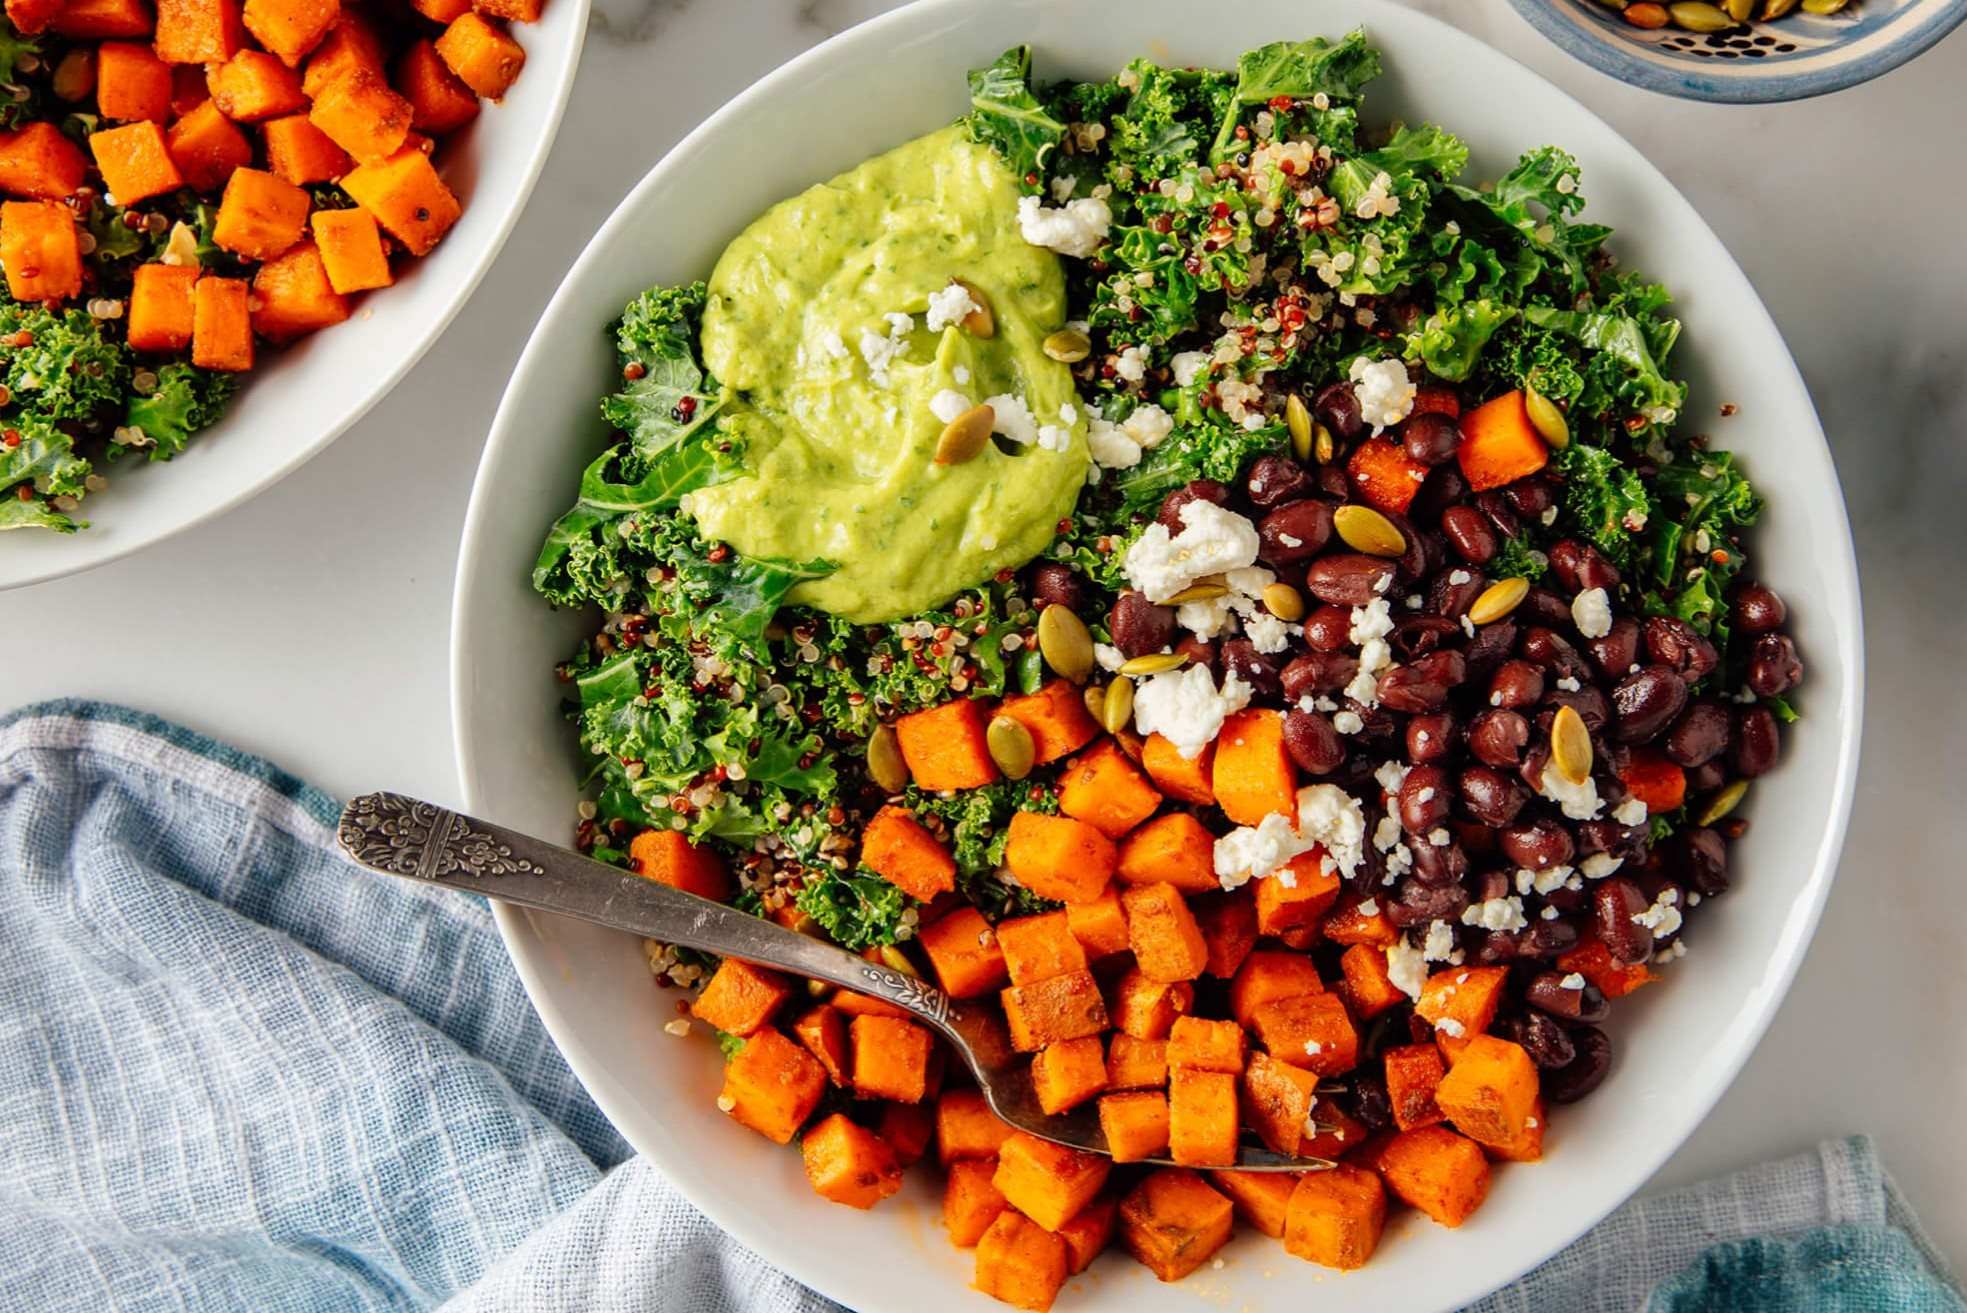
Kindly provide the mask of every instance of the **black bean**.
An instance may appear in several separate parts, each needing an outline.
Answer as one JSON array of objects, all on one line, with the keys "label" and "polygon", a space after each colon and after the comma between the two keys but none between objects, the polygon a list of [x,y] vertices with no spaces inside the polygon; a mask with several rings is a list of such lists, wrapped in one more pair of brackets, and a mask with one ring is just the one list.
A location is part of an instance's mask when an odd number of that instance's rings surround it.
[{"label": "black bean", "polygon": [[1466,497],[1469,487],[1456,464],[1449,463],[1438,466],[1431,470],[1409,507],[1409,514],[1421,522],[1438,521],[1445,511],[1459,503]]},{"label": "black bean", "polygon": [[1285,712],[1282,728],[1283,744],[1299,768],[1312,775],[1326,775],[1338,769],[1344,762],[1347,754],[1344,742],[1325,715],[1299,710]]},{"label": "black bean", "polygon": [[1488,562],[1498,550],[1497,535],[1481,513],[1466,505],[1454,505],[1443,511],[1440,520],[1441,530],[1454,550],[1468,563],[1478,565]]},{"label": "black bean", "polygon": [[1230,499],[1229,489],[1218,481],[1199,478],[1164,496],[1156,519],[1173,534],[1179,533],[1186,527],[1180,516],[1181,508],[1193,501],[1205,501],[1218,506],[1226,506]]},{"label": "black bean", "polygon": [[1522,530],[1521,523],[1508,505],[1506,498],[1497,490],[1488,490],[1476,494],[1473,501],[1475,507],[1500,537],[1513,539],[1519,536]]},{"label": "black bean", "polygon": [[1539,520],[1557,502],[1554,486],[1546,479],[1535,477],[1526,477],[1506,485],[1502,490],[1506,501],[1515,513],[1526,520]]},{"label": "black bean", "polygon": [[1548,553],[1551,570],[1565,590],[1573,595],[1591,588],[1603,588],[1609,593],[1615,591],[1621,577],[1618,570],[1595,546],[1580,540],[1567,538],[1554,543]]},{"label": "black bean", "polygon": [[1641,627],[1636,619],[1622,615],[1614,620],[1610,629],[1605,635],[1585,641],[1585,650],[1604,677],[1615,681],[1629,673],[1632,666],[1637,663],[1641,638]]},{"label": "black bean", "polygon": [[1574,622],[1569,602],[1550,588],[1537,585],[1531,588],[1518,608],[1517,619],[1531,624],[1556,629],[1567,628]]},{"label": "black bean", "polygon": [[1191,633],[1184,633],[1173,644],[1173,652],[1187,657],[1190,665],[1205,667],[1215,672],[1218,665],[1218,652],[1215,644]]},{"label": "black bean", "polygon": [[1366,433],[1366,425],[1357,395],[1351,383],[1344,381],[1337,381],[1326,386],[1315,395],[1312,408],[1314,415],[1337,437],[1348,443],[1355,441]]},{"label": "black bean", "polygon": [[1395,652],[1403,658],[1410,660],[1438,650],[1458,640],[1463,632],[1459,624],[1438,615],[1408,615],[1396,622],[1394,631],[1388,641]]},{"label": "black bean", "polygon": [[1587,684],[1577,690],[1555,689],[1548,691],[1544,699],[1544,705],[1554,711],[1558,706],[1572,706],[1592,733],[1597,736],[1611,721],[1611,707],[1604,693],[1595,684]]},{"label": "black bean", "polygon": [[1543,1073],[1542,1090],[1546,1098],[1555,1103],[1570,1103],[1578,1101],[1592,1092],[1603,1082],[1611,1067],[1612,1047],[1610,1039],[1601,1029],[1587,1026],[1572,1030],[1571,1037],[1578,1054],[1573,1062],[1559,1070]]},{"label": "black bean", "polygon": [[1429,886],[1445,886],[1459,883],[1467,873],[1469,866],[1465,850],[1456,842],[1438,845],[1423,839],[1410,845],[1414,878]]},{"label": "black bean", "polygon": [[1322,550],[1330,538],[1333,526],[1333,509],[1329,503],[1312,499],[1303,499],[1282,504],[1263,517],[1257,525],[1260,544],[1259,558],[1269,565],[1280,567],[1308,560]]},{"label": "black bean", "polygon": [[1755,640],[1751,653],[1747,677],[1748,686],[1760,697],[1779,697],[1801,682],[1803,669],[1794,644],[1788,636],[1777,633],[1764,633]]},{"label": "black bean", "polygon": [[1578,822],[1574,829],[1578,856],[1586,857],[1602,853],[1633,861],[1642,859],[1648,846],[1649,831],[1647,826],[1626,826],[1608,817]]},{"label": "black bean", "polygon": [[1510,895],[1512,886],[1510,876],[1502,869],[1493,869],[1482,872],[1473,878],[1472,901],[1485,902],[1504,898]]},{"label": "black bean", "polygon": [[1465,570],[1453,570],[1435,576],[1428,591],[1428,607],[1435,615],[1459,620],[1487,588],[1487,583],[1481,574]]},{"label": "black bean", "polygon": [[1721,758],[1687,770],[1687,791],[1692,794],[1712,793],[1722,787],[1728,780],[1726,765]]},{"label": "black bean", "polygon": [[1480,627],[1464,649],[1471,677],[1479,679],[1485,677],[1513,651],[1517,640],[1517,627],[1512,621],[1502,620]]},{"label": "black bean", "polygon": [[1344,469],[1337,464],[1318,466],[1313,474],[1314,484],[1322,497],[1337,502],[1344,502],[1350,499],[1352,490]]},{"label": "black bean", "polygon": [[1108,626],[1113,644],[1122,654],[1130,658],[1160,652],[1171,643],[1176,629],[1175,608],[1155,604],[1137,590],[1128,589],[1119,593],[1109,613]]},{"label": "black bean", "polygon": [[1351,607],[1365,606],[1381,596],[1394,577],[1394,566],[1384,559],[1359,553],[1336,553],[1313,561],[1306,574],[1306,589],[1322,602]]},{"label": "black bean", "polygon": [[[1527,934],[1524,945],[1525,955],[1543,958],[1554,958],[1568,951],[1575,946],[1580,936],[1578,928],[1573,922],[1559,918],[1544,919],[1540,917],[1533,924]],[[1550,902],[1550,906],[1560,906],[1555,902]]]},{"label": "black bean", "polygon": [[1454,925],[1470,902],[1468,893],[1457,883],[1431,885],[1411,875],[1399,885],[1396,898],[1390,905],[1383,903],[1383,909],[1394,924],[1406,928],[1441,920]]},{"label": "black bean", "polygon": [[1738,709],[1735,715],[1730,756],[1736,774],[1749,778],[1759,777],[1775,766],[1780,749],[1780,731],[1774,714],[1766,707],[1751,706]]},{"label": "black bean", "polygon": [[1031,594],[1040,607],[1057,604],[1079,613],[1085,607],[1089,598],[1089,589],[1084,579],[1073,568],[1057,562],[1042,562],[1031,568]]},{"label": "black bean", "polygon": [[1519,867],[1539,871],[1568,863],[1573,856],[1575,844],[1569,831],[1552,819],[1541,817],[1514,823],[1502,828],[1498,835],[1498,843],[1504,854]]},{"label": "black bean", "polygon": [[1410,583],[1427,577],[1440,565],[1445,553],[1445,544],[1438,534],[1421,533],[1402,515],[1390,511],[1384,513],[1386,518],[1401,534],[1405,542],[1405,548],[1395,561],[1401,579]]},{"label": "black bean", "polygon": [[1265,700],[1275,699],[1283,690],[1277,661],[1268,654],[1258,651],[1254,643],[1246,638],[1233,638],[1220,643],[1220,654],[1224,669],[1235,674],[1250,686],[1258,697]]},{"label": "black bean", "polygon": [[1610,1013],[1609,1001],[1597,987],[1587,982],[1580,988],[1567,988],[1563,983],[1568,973],[1550,969],[1538,975],[1525,987],[1524,999],[1532,1007],[1572,1023],[1594,1024],[1605,1019]]},{"label": "black bean", "polygon": [[1613,689],[1610,699],[1617,740],[1629,744],[1650,742],[1657,737],[1680,715],[1688,700],[1687,682],[1668,665],[1655,663],[1625,677]]},{"label": "black bean", "polygon": [[1786,605],[1773,589],[1759,583],[1750,582],[1740,585],[1733,598],[1732,611],[1736,624],[1743,632],[1757,634],[1776,630],[1783,625],[1787,617]]},{"label": "black bean", "polygon": [[1349,608],[1329,604],[1316,607],[1305,620],[1304,637],[1308,647],[1318,652],[1337,652],[1347,647],[1350,641],[1351,616]]},{"label": "black bean", "polygon": [[1681,767],[1690,768],[1702,765],[1722,754],[1728,746],[1731,728],[1731,719],[1728,709],[1718,702],[1702,699],[1693,702],[1667,732],[1663,747],[1666,756]]},{"label": "black bean", "polygon": [[1456,739],[1456,721],[1451,712],[1437,712],[1413,716],[1407,723],[1405,737],[1408,759],[1415,764],[1427,764],[1442,761],[1452,755]]},{"label": "black bean", "polygon": [[1542,699],[1545,689],[1544,673],[1540,668],[1523,659],[1511,659],[1502,663],[1490,677],[1488,702],[1490,706],[1517,709],[1535,705]]},{"label": "black bean", "polygon": [[1398,814],[1403,827],[1410,835],[1423,838],[1432,830],[1442,826],[1447,817],[1451,802],[1450,783],[1446,772],[1437,767],[1424,765],[1411,768],[1402,783],[1397,800]]},{"label": "black bean", "polygon": [[1465,661],[1460,652],[1447,650],[1432,652],[1407,664],[1394,666],[1381,675],[1378,682],[1379,703],[1391,710],[1408,714],[1434,712],[1445,706],[1450,692],[1464,680],[1466,671]]},{"label": "black bean", "polygon": [[1518,650],[1525,659],[1544,670],[1554,678],[1573,678],[1583,684],[1591,681],[1591,672],[1584,660],[1568,640],[1551,628],[1538,625],[1525,630],[1518,644]]},{"label": "black bean", "polygon": [[1314,651],[1296,657],[1286,665],[1281,673],[1282,688],[1287,699],[1295,703],[1307,697],[1336,693],[1350,683],[1358,671],[1358,657],[1341,653]]},{"label": "black bean", "polygon": [[1484,765],[1473,765],[1464,769],[1459,778],[1458,791],[1463,808],[1473,819],[1492,827],[1500,827],[1512,822],[1528,799],[1527,790],[1500,770]]},{"label": "black bean", "polygon": [[1516,712],[1504,710],[1489,710],[1481,713],[1471,722],[1468,735],[1469,750],[1478,760],[1488,765],[1501,768],[1511,767],[1521,761],[1524,748],[1530,740],[1528,720]]},{"label": "black bean", "polygon": [[1246,478],[1246,493],[1252,504],[1261,509],[1271,508],[1288,501],[1307,496],[1314,489],[1311,477],[1300,463],[1285,454],[1270,454],[1258,458],[1252,465]]},{"label": "black bean", "polygon": [[1676,617],[1652,616],[1644,622],[1644,639],[1646,650],[1651,661],[1668,667],[1688,682],[1698,682],[1714,669],[1719,659],[1715,647],[1686,621]]},{"label": "black bean", "polygon": [[1680,878],[1705,898],[1724,893],[1729,888],[1727,848],[1720,834],[1710,827],[1692,827],[1678,833],[1674,838],[1673,853]]},{"label": "black bean", "polygon": [[1594,922],[1597,935],[1614,961],[1626,965],[1643,963],[1651,957],[1653,949],[1653,934],[1650,928],[1634,919],[1647,911],[1652,904],[1635,882],[1623,876],[1615,875],[1598,883],[1593,894]]},{"label": "black bean", "polygon": [[1418,463],[1431,467],[1440,465],[1454,457],[1461,443],[1460,430],[1454,420],[1437,412],[1422,412],[1411,416],[1401,425],[1400,440],[1407,456]]},{"label": "black bean", "polygon": [[1381,1131],[1393,1125],[1392,1103],[1382,1075],[1371,1072],[1358,1072],[1352,1078],[1352,1087],[1349,1101],[1351,1115],[1371,1132]]},{"label": "black bean", "polygon": [[1540,1069],[1554,1070],[1568,1066],[1578,1055],[1569,1031],[1541,1011],[1530,1011],[1519,1017],[1509,1018],[1514,1039]]}]

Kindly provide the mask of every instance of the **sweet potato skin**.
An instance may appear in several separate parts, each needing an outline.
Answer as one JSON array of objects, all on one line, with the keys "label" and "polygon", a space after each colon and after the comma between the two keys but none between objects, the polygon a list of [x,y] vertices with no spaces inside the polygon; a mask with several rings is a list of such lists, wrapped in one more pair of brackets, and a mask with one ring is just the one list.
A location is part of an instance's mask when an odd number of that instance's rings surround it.
[{"label": "sweet potato skin", "polygon": [[1211,1187],[1199,1173],[1182,1168],[1164,1168],[1148,1174],[1120,1201],[1118,1234],[1128,1251],[1163,1283],[1182,1279],[1208,1261],[1229,1238],[1233,1225],[1233,1207],[1229,1199]]}]

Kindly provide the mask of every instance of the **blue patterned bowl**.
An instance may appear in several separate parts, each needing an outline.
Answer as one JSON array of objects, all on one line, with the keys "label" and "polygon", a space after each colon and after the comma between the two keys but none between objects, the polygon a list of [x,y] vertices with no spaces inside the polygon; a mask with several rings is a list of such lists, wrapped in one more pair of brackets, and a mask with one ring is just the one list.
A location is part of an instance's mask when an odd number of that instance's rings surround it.
[{"label": "blue patterned bowl", "polygon": [[1841,14],[1817,17],[1798,10],[1772,23],[1757,23],[1731,33],[1704,35],[1674,29],[1644,30],[1625,23],[1614,9],[1595,0],[1510,0],[1529,23],[1571,55],[1629,84],[1674,96],[1725,103],[1758,103],[1800,99],[1844,89],[1886,73],[1928,49],[1967,17],[1967,0],[1856,0]]}]

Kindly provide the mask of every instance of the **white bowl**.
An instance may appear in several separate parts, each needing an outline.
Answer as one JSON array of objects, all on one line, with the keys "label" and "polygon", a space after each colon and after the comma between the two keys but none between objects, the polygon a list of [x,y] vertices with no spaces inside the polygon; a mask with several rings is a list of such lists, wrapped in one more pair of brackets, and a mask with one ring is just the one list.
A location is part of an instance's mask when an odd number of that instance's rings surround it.
[{"label": "white bowl", "polygon": [[166,464],[130,459],[108,468],[111,488],[85,499],[79,516],[91,526],[71,535],[25,530],[0,535],[0,591],[94,568],[152,545],[256,496],[320,452],[393,388],[443,332],[489,269],[525,206],[554,139],[574,78],[587,25],[590,0],[547,0],[540,21],[510,28],[527,53],[526,69],[501,103],[485,105],[473,125],[442,144],[437,168],[465,205],[461,218],[431,255],[402,267],[394,286],[362,295],[350,320],[262,358],[219,423],[194,436],[184,453]]},{"label": "white bowl", "polygon": [[[550,613],[527,585],[538,542],[605,438],[593,409],[616,367],[602,327],[645,286],[703,277],[727,239],[772,202],[964,111],[964,72],[1017,42],[1033,42],[1043,75],[1105,76],[1139,53],[1174,62],[1229,65],[1246,46],[1366,24],[1388,57],[1388,75],[1368,92],[1368,119],[1437,119],[1472,143],[1478,176],[1499,174],[1523,148],[1555,141],[1579,155],[1592,218],[1617,224],[1616,250],[1677,289],[1688,327],[1678,363],[1693,383],[1692,415],[1715,416],[1721,400],[1740,403],[1740,415],[1711,425],[1744,459],[1771,507],[1756,537],[1757,571],[1786,596],[1810,674],[1781,768],[1750,795],[1754,828],[1734,853],[1739,886],[1696,918],[1686,960],[1618,1009],[1616,1071],[1592,1099],[1556,1113],[1543,1163],[1500,1169],[1489,1202],[1458,1232],[1401,1215],[1366,1269],[1342,1276],[1301,1262],[1246,1228],[1223,1254],[1226,1264],[1165,1287],[1121,1254],[1109,1254],[1061,1295],[1060,1310],[1264,1308],[1310,1297],[1324,1310],[1452,1309],[1539,1264],[1640,1187],[1697,1125],[1741,1067],[1788,987],[1819,915],[1844,833],[1859,744],[1861,646],[1855,563],[1835,473],[1803,383],[1763,305],[1719,241],[1663,176],[1592,113],[1511,60],[1434,20],[1373,0],[1223,0],[1203,22],[1192,0],[930,0],[845,33],[762,80],[690,135],[639,184],[593,240],[544,313],[499,409],[468,513],[453,621],[454,719],[465,803],[484,815],[544,836],[568,836],[574,823],[576,754],[550,670],[570,649],[584,621]],[[573,1069],[623,1134],[719,1224],[792,1275],[863,1313],[1001,1309],[969,1288],[972,1256],[947,1244],[929,1171],[870,1215],[822,1202],[805,1184],[798,1157],[731,1123],[713,1107],[720,1067],[710,1046],[665,1035],[675,1001],[655,989],[633,937],[500,907],[498,920],[527,989]]]}]

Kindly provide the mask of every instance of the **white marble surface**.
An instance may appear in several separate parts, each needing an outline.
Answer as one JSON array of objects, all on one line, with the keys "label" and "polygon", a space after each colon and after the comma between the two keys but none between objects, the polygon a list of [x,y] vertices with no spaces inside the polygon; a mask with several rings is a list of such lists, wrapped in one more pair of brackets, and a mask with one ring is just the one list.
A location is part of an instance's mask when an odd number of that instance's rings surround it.
[{"label": "white marble surface", "polygon": [[[1789,339],[1830,433],[1858,537],[1868,625],[1868,743],[1848,850],[1815,944],[1782,1011],[1735,1087],[1655,1183],[1677,1184],[1854,1131],[1869,1132],[1951,1260],[1967,1264],[1967,1050],[1955,1032],[1967,1009],[1966,704],[1956,680],[1967,663],[1967,519],[1958,502],[1967,484],[1967,246],[1959,243],[1967,180],[1957,165],[1967,110],[1967,36],[1958,36],[1890,77],[1833,97],[1784,107],[1714,108],[1658,98],[1611,82],[1547,46],[1499,0],[1411,0],[1506,50],[1583,99],[1650,155],[1687,194],[1740,259]],[[0,706],[71,694],[131,702],[266,755],[340,794],[383,785],[454,800],[446,678],[450,586],[462,516],[482,436],[531,323],[589,234],[649,164],[723,99],[802,49],[888,5],[877,0],[599,0],[583,66],[554,155],[503,257],[447,336],[394,395],[319,459],[236,514],[96,573],[0,597]]]}]

